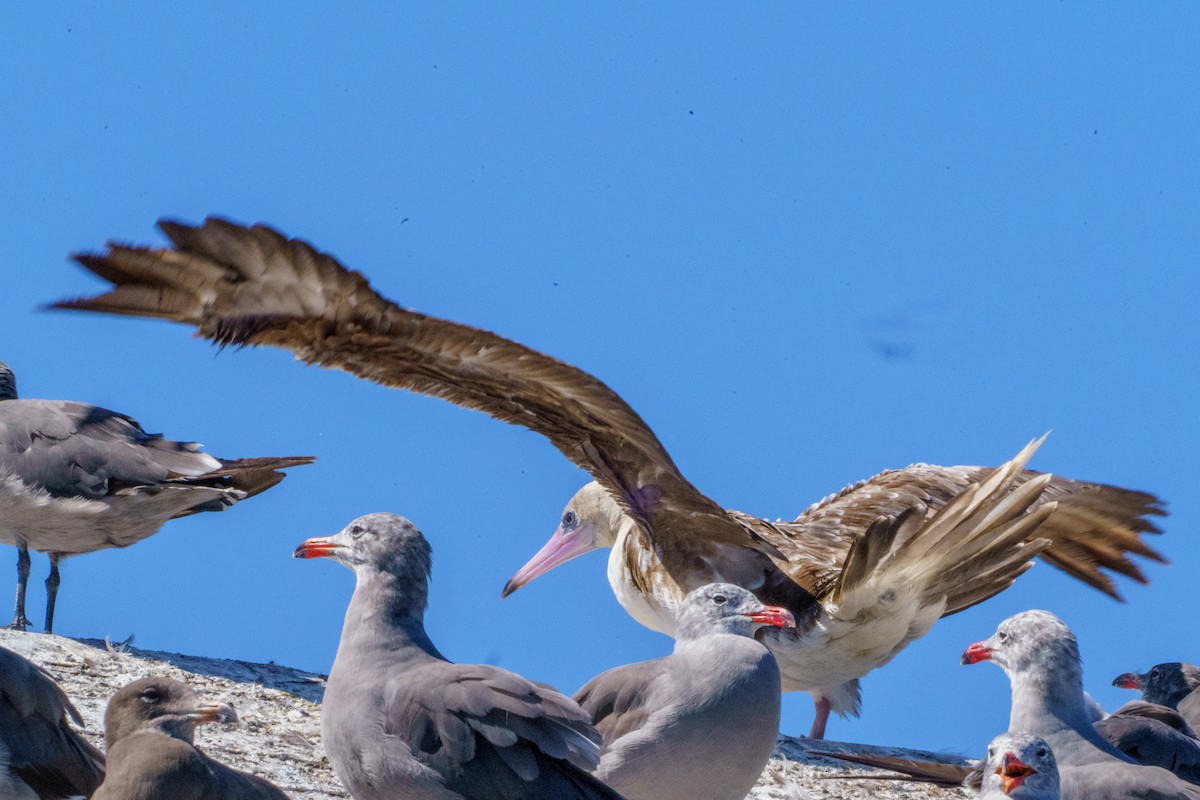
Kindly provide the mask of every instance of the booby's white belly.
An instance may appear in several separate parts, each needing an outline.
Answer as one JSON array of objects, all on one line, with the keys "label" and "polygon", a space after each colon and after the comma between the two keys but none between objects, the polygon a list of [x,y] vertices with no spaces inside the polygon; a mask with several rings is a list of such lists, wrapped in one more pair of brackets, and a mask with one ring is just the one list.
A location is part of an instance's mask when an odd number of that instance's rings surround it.
[{"label": "booby's white belly", "polygon": [[[865,603],[857,596],[854,610],[824,607],[811,627],[803,630],[762,629],[759,637],[773,652],[779,665],[784,691],[805,691],[835,687],[862,676],[888,662],[908,644],[928,632],[944,610],[943,604],[922,607],[915,593],[894,587],[889,594]],[[620,530],[609,557],[608,578],[617,600],[635,620],[653,630],[674,635],[675,609],[685,592],[668,576],[652,549],[648,548],[632,527]],[[735,577],[721,575],[715,570],[710,580],[744,584]],[[636,565],[642,578],[635,583],[630,565]],[[649,593],[641,588],[647,581],[653,589]]]},{"label": "booby's white belly", "polygon": [[913,598],[899,598],[897,602],[851,619],[841,618],[835,613],[823,612],[810,630],[800,632],[772,628],[763,630],[760,638],[774,654],[779,664],[784,691],[803,691],[833,687],[862,676],[888,662],[907,645],[927,632],[941,615],[944,606],[921,607]]}]

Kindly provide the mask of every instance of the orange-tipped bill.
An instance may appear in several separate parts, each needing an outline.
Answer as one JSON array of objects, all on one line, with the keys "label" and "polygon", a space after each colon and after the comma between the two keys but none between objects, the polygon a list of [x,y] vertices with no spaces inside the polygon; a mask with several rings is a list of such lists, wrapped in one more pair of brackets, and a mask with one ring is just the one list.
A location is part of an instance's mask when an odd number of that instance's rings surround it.
[{"label": "orange-tipped bill", "polygon": [[981,642],[977,642],[970,645],[963,654],[961,660],[961,664],[966,665],[978,663],[990,659],[993,651]]},{"label": "orange-tipped bill", "polygon": [[187,716],[200,724],[217,722],[224,723],[235,723],[238,719],[235,711],[230,705],[223,703],[206,703],[187,712]]},{"label": "orange-tipped bill", "polygon": [[766,606],[764,610],[744,615],[759,624],[783,628],[794,628],[796,624],[793,614],[787,609],[776,606]]},{"label": "orange-tipped bill", "polygon": [[1012,790],[1022,785],[1027,778],[1037,772],[1034,768],[1021,761],[1014,753],[1009,752],[1004,755],[1003,764],[997,768],[997,773],[1000,777],[1001,783],[1001,788],[1005,795],[1010,794]]},{"label": "orange-tipped bill", "polygon": [[306,540],[295,549],[293,556],[299,558],[314,558],[331,556],[341,545],[333,541],[331,537],[317,537]]}]

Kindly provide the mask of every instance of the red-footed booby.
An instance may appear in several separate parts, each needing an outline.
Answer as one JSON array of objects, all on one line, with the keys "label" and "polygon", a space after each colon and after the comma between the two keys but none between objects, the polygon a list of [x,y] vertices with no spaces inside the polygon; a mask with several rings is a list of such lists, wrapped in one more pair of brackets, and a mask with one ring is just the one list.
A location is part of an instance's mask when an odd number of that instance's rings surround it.
[{"label": "red-footed booby", "polygon": [[313,457],[271,457],[223,460],[204,453],[196,443],[168,441],[157,434],[147,434],[133,418],[102,408],[78,402],[17,398],[15,375],[8,365],[0,361],[0,542],[18,547],[18,579],[13,628],[23,630],[30,624],[25,614],[26,586],[30,570],[29,549],[49,554],[51,570],[46,582],[47,600],[45,630],[52,633],[61,558],[116,547],[128,547],[158,532],[171,519],[207,511],[220,511],[278,484],[285,476],[279,469],[312,463]]},{"label": "red-footed booby", "polygon": [[[79,263],[114,286],[101,296],[60,302],[54,307],[174,320],[196,326],[201,335],[221,345],[273,345],[293,352],[300,360],[345,370],[372,381],[433,395],[541,433],[572,461],[596,478],[568,507],[550,546],[505,591],[588,549],[614,545],[608,576],[621,603],[642,623],[670,633],[676,605],[688,591],[717,580],[742,585],[768,604],[786,606],[798,617],[800,633],[770,644],[780,663],[785,690],[811,690],[819,706],[813,734],[822,734],[830,708],[844,714],[857,710],[857,677],[886,661],[943,615],[966,608],[1005,588],[1015,576],[1011,570],[990,574],[983,559],[961,569],[936,551],[918,572],[928,580],[899,599],[887,591],[853,600],[871,622],[863,631],[870,653],[850,659],[828,645],[834,637],[819,621],[838,619],[826,609],[850,556],[878,518],[899,515],[920,504],[927,520],[952,499],[995,474],[992,468],[924,465],[885,472],[820,501],[792,522],[774,522],[723,508],[687,481],[648,425],[613,390],[582,370],[491,333],[407,310],[375,293],[364,278],[301,240],[289,239],[264,225],[246,227],[212,217],[199,226],[160,221],[170,247],[150,248],[111,244],[104,254],[76,256]],[[1163,513],[1158,499],[1149,494],[1060,478],[1048,479],[1028,513],[1039,515],[1027,536],[1050,540],[1043,558],[1103,592],[1117,596],[1109,571],[1146,581],[1129,554],[1162,560],[1140,537],[1158,530],[1146,517]],[[1020,492],[1036,474],[1018,471],[1008,482]],[[1037,510],[1051,501],[1058,503],[1051,513]]]}]

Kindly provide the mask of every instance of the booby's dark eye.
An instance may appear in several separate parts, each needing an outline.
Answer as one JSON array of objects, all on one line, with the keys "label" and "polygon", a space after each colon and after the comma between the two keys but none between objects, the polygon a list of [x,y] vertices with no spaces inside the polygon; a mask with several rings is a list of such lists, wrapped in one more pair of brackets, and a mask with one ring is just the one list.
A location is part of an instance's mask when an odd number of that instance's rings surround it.
[{"label": "booby's dark eye", "polygon": [[355,524],[350,528],[350,532],[353,537],[357,538],[362,536],[365,530],[361,525]]},{"label": "booby's dark eye", "polygon": [[140,698],[147,703],[157,703],[160,699],[160,695],[159,690],[153,687],[149,687],[140,694]]},{"label": "booby's dark eye", "polygon": [[562,517],[561,523],[564,530],[574,528],[578,522],[578,518],[575,512],[569,510],[564,513]]},{"label": "booby's dark eye", "polygon": [[715,594],[712,598],[713,602],[717,605],[723,605],[727,603],[728,599],[726,595],[722,594]]}]

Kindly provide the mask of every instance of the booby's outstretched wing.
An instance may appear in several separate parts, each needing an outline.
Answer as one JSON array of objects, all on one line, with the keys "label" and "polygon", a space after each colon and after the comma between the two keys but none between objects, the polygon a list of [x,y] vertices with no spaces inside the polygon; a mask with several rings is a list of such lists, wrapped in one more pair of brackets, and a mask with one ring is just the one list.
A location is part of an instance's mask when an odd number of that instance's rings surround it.
[{"label": "booby's outstretched wing", "polygon": [[[173,247],[158,249],[111,244],[106,254],[76,256],[81,265],[115,285],[104,295],[56,303],[54,307],[175,320],[196,326],[201,335],[221,345],[272,345],[288,350],[307,362],[342,369],[375,382],[436,396],[528,428],[549,438],[571,461],[590,472],[651,537],[669,573],[682,575],[713,555],[714,543],[748,547],[771,556],[806,593],[814,595],[836,578],[849,547],[880,515],[895,515],[919,502],[934,512],[969,485],[986,479],[991,468],[918,465],[874,476],[814,505],[794,522],[773,523],[721,508],[685,479],[653,432],[617,394],[592,376],[572,366],[491,333],[403,309],[372,290],[365,278],[300,240],[290,239],[265,226],[246,227],[211,217],[199,226],[159,222]],[[1110,595],[1117,594],[1104,568],[1144,580],[1126,552],[1162,559],[1138,537],[1159,530],[1144,517],[1163,513],[1157,499],[1149,494],[1055,478],[1041,498],[1060,502],[1037,534],[1053,542],[1043,556],[1050,562]]]},{"label": "booby's outstretched wing", "polygon": [[78,262],[115,286],[101,296],[55,303],[54,307],[174,320],[196,326],[201,335],[221,345],[272,345],[291,351],[304,361],[344,370],[375,382],[436,396],[528,428],[549,438],[571,461],[591,473],[673,558],[687,559],[690,539],[747,546],[775,556],[777,551],[687,482],[648,425],[614,392],[591,374],[492,333],[406,310],[377,294],[363,277],[301,240],[289,239],[265,226],[246,227],[211,217],[198,227],[163,220],[159,224],[174,249],[152,249],[111,244],[104,255],[78,255]]}]

